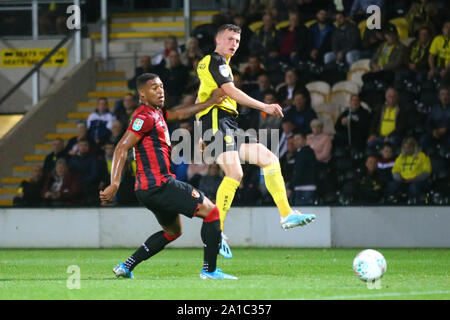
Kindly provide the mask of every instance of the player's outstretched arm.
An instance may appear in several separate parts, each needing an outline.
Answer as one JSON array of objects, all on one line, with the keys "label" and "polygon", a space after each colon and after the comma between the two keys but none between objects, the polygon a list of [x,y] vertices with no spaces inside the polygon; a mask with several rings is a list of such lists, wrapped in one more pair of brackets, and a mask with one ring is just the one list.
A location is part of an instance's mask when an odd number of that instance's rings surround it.
[{"label": "player's outstretched arm", "polygon": [[221,87],[224,91],[226,95],[237,101],[240,105],[246,105],[253,108],[264,112],[270,115],[277,117],[283,117],[282,108],[277,104],[266,104],[257,100],[252,98],[245,93],[241,90],[235,87],[233,82],[228,82],[221,85]]},{"label": "player's outstretched arm", "polygon": [[220,88],[216,88],[212,93],[210,98],[204,102],[195,104],[191,106],[184,107],[174,110],[167,110],[167,121],[177,121],[189,118],[199,112],[215,104],[221,103],[226,97],[224,91]]},{"label": "player's outstretched arm", "polygon": [[119,187],[123,168],[127,159],[128,150],[136,145],[139,141],[140,137],[131,131],[126,131],[124,135],[117,145],[114,154],[111,169],[111,181],[109,186],[104,190],[100,192],[100,197],[101,201],[111,201],[115,195]]}]

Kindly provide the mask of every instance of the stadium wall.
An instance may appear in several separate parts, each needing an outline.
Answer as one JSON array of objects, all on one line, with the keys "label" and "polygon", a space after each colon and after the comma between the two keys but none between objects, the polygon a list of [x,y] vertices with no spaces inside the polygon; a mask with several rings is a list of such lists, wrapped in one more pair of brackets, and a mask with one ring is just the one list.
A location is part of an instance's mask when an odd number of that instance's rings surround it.
[{"label": "stadium wall", "polygon": [[[318,248],[341,247],[372,247],[376,248],[387,247],[437,247],[450,248],[450,212],[448,207],[311,207],[306,211],[315,213],[318,219],[306,228],[300,228],[284,231],[279,227],[279,217],[276,209],[268,207],[233,208],[228,215],[225,228],[233,246],[272,247],[313,247]],[[0,248],[86,248],[137,247],[151,234],[160,229],[154,216],[142,208],[111,208],[87,209],[83,208],[63,209],[31,209],[5,208],[0,210]],[[202,245],[199,233],[201,223],[200,219],[190,219],[183,217],[183,237],[169,246],[176,247],[198,247]]]},{"label": "stadium wall", "polygon": [[[17,159],[23,159],[25,155],[30,154],[30,150],[34,150],[34,146],[37,136],[41,136],[43,141],[46,133],[50,133],[55,130],[56,123],[66,118],[67,113],[75,109],[78,99],[87,94],[95,85],[94,81],[95,63],[92,58],[84,60],[69,72],[64,79],[54,85],[49,93],[14,126],[0,141],[0,177],[6,177],[11,175],[11,167],[16,164]],[[28,138],[29,135],[33,135],[33,139]]]}]

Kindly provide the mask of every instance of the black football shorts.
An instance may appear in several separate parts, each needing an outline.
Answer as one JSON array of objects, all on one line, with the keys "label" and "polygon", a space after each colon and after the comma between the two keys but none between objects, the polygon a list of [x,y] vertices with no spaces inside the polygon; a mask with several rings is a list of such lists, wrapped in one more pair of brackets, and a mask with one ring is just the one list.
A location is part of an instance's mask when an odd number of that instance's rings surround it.
[{"label": "black football shorts", "polygon": [[148,190],[136,190],[136,196],[140,203],[144,205],[148,209],[154,213],[160,225],[165,226],[173,224],[178,214],[182,214],[190,218],[194,216],[197,211],[200,204],[203,203],[204,197],[204,193],[187,183],[177,180],[174,178],[169,178],[161,187],[154,187]]}]

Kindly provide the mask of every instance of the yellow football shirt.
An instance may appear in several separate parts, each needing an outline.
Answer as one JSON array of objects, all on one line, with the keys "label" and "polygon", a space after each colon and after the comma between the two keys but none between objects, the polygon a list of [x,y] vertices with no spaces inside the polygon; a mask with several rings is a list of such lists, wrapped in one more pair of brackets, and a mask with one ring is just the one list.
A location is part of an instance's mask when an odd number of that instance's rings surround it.
[{"label": "yellow football shirt", "polygon": [[[215,52],[205,56],[199,63],[197,69],[197,73],[200,80],[200,84],[198,94],[198,100],[202,102],[206,101],[211,95],[213,90],[221,86],[222,84],[233,81],[232,71],[226,59],[218,53]],[[238,114],[236,101],[227,96],[220,104],[214,105],[197,113],[198,118],[206,114],[215,107],[222,109],[231,113]]]},{"label": "yellow football shirt", "polygon": [[380,135],[384,137],[389,135],[389,134],[395,130],[397,111],[398,111],[398,107],[394,107],[396,108],[386,108],[384,113],[383,115],[383,119],[381,120]]},{"label": "yellow football shirt", "polygon": [[403,179],[410,179],[414,178],[420,174],[425,172],[430,173],[432,171],[430,159],[427,155],[420,151],[417,155],[409,156],[402,154],[396,159],[392,171],[393,174],[400,173]]},{"label": "yellow football shirt", "polygon": [[438,67],[444,68],[448,66],[449,66],[450,60],[450,40],[449,38],[445,38],[441,35],[435,37],[433,41],[429,50],[430,53],[436,56],[437,56],[437,60],[436,65]]}]

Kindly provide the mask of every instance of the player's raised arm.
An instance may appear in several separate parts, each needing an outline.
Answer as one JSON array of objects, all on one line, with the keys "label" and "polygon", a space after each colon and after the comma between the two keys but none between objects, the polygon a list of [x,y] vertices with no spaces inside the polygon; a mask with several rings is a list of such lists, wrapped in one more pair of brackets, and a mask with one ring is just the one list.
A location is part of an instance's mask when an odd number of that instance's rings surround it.
[{"label": "player's raised arm", "polygon": [[100,192],[100,197],[101,201],[108,201],[112,200],[116,193],[119,187],[123,168],[127,159],[128,150],[133,147],[138,143],[141,138],[137,135],[131,131],[126,131],[124,135],[117,145],[114,154],[111,169],[111,181],[109,186],[104,190]]},{"label": "player's raised arm", "polygon": [[225,92],[220,88],[216,88],[212,93],[210,98],[204,102],[200,103],[196,100],[196,104],[189,106],[184,107],[174,110],[167,110],[167,121],[177,121],[189,118],[199,112],[215,104],[219,104],[223,101],[225,97]]},{"label": "player's raised arm", "polygon": [[266,104],[257,100],[252,98],[245,93],[241,90],[235,87],[233,82],[226,82],[221,85],[221,87],[227,96],[233,99],[242,105],[246,105],[255,109],[257,109],[271,115],[278,117],[283,117],[283,113],[281,108],[279,104]]}]

